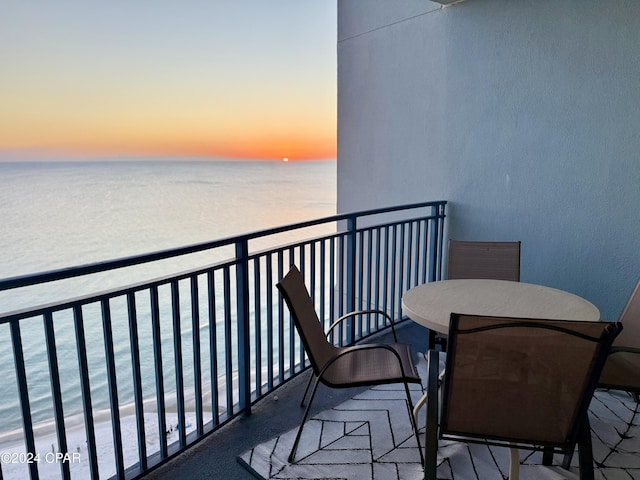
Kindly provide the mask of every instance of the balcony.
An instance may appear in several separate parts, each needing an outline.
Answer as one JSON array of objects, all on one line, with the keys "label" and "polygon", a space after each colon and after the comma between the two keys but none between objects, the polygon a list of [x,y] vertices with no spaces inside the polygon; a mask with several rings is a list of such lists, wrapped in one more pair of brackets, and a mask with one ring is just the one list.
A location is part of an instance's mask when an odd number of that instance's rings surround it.
[{"label": "balcony", "polygon": [[[1,478],[115,478],[119,479],[214,478],[254,478],[237,460],[238,456],[297,427],[303,415],[299,405],[309,375],[308,362],[288,312],[273,286],[292,262],[301,267],[320,317],[326,322],[351,310],[383,309],[396,318],[400,342],[411,344],[415,353],[425,349],[429,331],[403,318],[400,303],[403,292],[416,285],[441,279],[446,202],[438,201],[344,214],[197,245],[39,274],[0,280],[0,289],[9,292],[73,279],[87,281],[94,274],[113,280],[125,269],[161,262],[168,271],[187,262],[187,256],[207,254],[217,258],[217,250],[236,252],[229,259],[67,299],[45,303],[0,315],[3,388],[11,400],[0,406],[3,420]],[[633,474],[637,469],[619,466],[618,441],[632,440],[639,408],[628,396],[610,403],[610,397],[596,396],[598,428],[593,451],[614,474]],[[366,316],[347,324],[330,339],[338,345],[390,335],[383,325]],[[311,415],[332,409],[366,390],[320,388]],[[618,426],[600,414],[610,412],[620,421],[625,410],[630,419]],[[326,232],[309,236],[309,229],[319,228]],[[409,468],[421,468],[415,460]]]},{"label": "balcony", "polygon": [[[300,421],[298,401],[308,362],[284,304],[273,286],[292,262],[302,269],[320,317],[327,321],[353,309],[380,308],[401,320],[400,295],[414,285],[440,279],[446,202],[440,201],[349,213],[197,245],[0,281],[0,291],[11,291],[99,275],[109,279],[125,269],[170,261],[179,266],[185,257],[225,251],[234,253],[226,260],[68,299],[49,302],[0,315],[4,386],[13,400],[2,406],[5,430],[3,451],[25,460],[61,456],[69,461],[2,463],[2,478],[139,478],[154,470],[158,479],[174,475],[167,462],[181,454],[190,457],[197,451],[209,460],[176,464],[195,472],[178,474],[182,478],[197,478],[197,472],[249,476],[235,461],[238,446],[249,448],[259,440]],[[385,332],[383,325],[366,316],[345,326],[331,341],[344,344]],[[314,405],[319,409],[338,402],[354,392],[329,392]],[[426,338],[413,332],[417,327],[407,326],[401,330],[407,339]],[[313,228],[330,232],[301,239]]]}]

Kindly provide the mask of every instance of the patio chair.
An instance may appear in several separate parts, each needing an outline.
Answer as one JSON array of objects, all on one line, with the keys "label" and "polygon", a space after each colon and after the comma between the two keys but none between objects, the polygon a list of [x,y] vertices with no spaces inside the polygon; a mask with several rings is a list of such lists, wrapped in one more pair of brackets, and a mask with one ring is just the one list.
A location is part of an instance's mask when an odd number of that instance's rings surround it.
[{"label": "patio chair", "polygon": [[521,241],[507,242],[462,241],[450,239],[448,246],[448,262],[447,279],[488,279],[520,281],[520,255]]},{"label": "patio chair", "polygon": [[413,383],[422,384],[413,362],[409,345],[396,343],[390,344],[362,344],[343,347],[334,346],[328,340],[316,313],[312,300],[304,283],[304,279],[298,268],[294,265],[277,286],[287,305],[308,357],[316,380],[288,459],[290,463],[294,462],[296,450],[317,389],[320,383],[332,388],[346,388],[403,382],[407,399],[409,418],[418,443],[417,427],[412,415],[413,405],[410,394],[408,384]]},{"label": "patio chair", "polygon": [[588,407],[610,346],[621,327],[620,323],[529,319],[460,315],[454,313],[451,317],[445,374],[441,389],[441,412],[438,420],[438,352],[430,350],[427,392],[415,406],[414,417],[425,402],[427,406],[425,454],[425,479],[436,479],[438,438],[511,448],[510,480],[517,479],[520,465],[518,449],[541,450],[548,452],[572,452],[577,442],[580,456],[580,479],[593,479],[593,463],[588,415]]},{"label": "patio chair", "polygon": [[[520,269],[521,241],[498,242],[492,241],[465,241],[449,239],[448,250],[447,279],[451,280],[460,279],[488,279],[514,281],[520,281]],[[446,348],[446,336],[430,332],[429,341],[429,348],[433,348],[437,343],[444,351]]]},{"label": "patio chair", "polygon": [[633,394],[636,401],[640,403],[640,285],[640,279],[634,289],[619,319],[624,327],[623,331],[616,339],[607,359],[599,381],[598,387],[603,388],[626,391]]}]

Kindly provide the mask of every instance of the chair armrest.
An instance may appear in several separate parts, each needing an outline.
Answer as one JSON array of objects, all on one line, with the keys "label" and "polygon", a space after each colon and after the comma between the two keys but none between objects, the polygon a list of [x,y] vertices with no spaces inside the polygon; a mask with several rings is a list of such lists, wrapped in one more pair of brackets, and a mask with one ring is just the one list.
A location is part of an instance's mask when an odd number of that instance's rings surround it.
[{"label": "chair armrest", "polygon": [[361,310],[350,312],[340,317],[335,321],[331,324],[326,334],[327,338],[329,336],[335,327],[340,325],[343,321],[354,316],[360,315],[369,314],[383,315],[388,322],[391,324],[394,340],[397,344],[397,338],[395,330],[394,323],[391,317],[385,312],[381,310],[371,309],[366,310]]},{"label": "chair armrest", "polygon": [[617,346],[612,346],[609,352],[609,355],[620,352],[625,352],[629,353],[640,354],[640,348],[633,347]]}]

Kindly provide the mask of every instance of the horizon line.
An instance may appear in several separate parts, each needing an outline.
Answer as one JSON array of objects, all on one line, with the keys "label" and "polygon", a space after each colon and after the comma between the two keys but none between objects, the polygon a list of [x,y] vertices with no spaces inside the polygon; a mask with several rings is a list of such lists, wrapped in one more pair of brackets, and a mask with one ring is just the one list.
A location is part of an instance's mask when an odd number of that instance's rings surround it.
[{"label": "horizon line", "polygon": [[45,155],[39,156],[31,154],[27,155],[15,155],[0,153],[0,163],[70,163],[115,162],[142,162],[147,161],[170,162],[174,161],[197,162],[263,162],[294,163],[320,161],[337,161],[336,157],[303,158],[287,157],[272,158],[258,157],[229,157],[209,155],[170,155],[166,154],[148,155],[89,155],[85,156],[75,155],[69,155],[68,157],[61,155]]}]

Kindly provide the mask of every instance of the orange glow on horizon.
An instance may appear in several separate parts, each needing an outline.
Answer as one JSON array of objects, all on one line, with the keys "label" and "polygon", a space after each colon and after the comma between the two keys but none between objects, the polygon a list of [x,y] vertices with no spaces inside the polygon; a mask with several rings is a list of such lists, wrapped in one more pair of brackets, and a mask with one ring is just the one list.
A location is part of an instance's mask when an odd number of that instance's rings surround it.
[{"label": "orange glow on horizon", "polygon": [[108,113],[97,104],[60,118],[59,108],[43,109],[38,116],[34,114],[35,109],[13,109],[13,115],[0,116],[0,154],[49,153],[56,157],[137,156],[178,156],[281,160],[286,157],[292,160],[327,159],[336,158],[336,111],[332,101],[318,106],[307,103],[305,107],[280,99],[281,104],[268,104],[257,110],[255,102],[243,103],[235,102],[227,107],[209,110],[196,108],[193,102],[190,107],[171,105],[162,108],[127,111],[124,105]]},{"label": "orange glow on horizon", "polygon": [[255,139],[248,138],[243,142],[219,142],[215,145],[210,145],[205,142],[182,142],[169,140],[148,142],[121,142],[98,144],[66,144],[62,142],[51,145],[30,144],[17,146],[13,145],[7,146],[0,145],[0,155],[7,157],[42,159],[57,158],[129,157],[146,156],[171,157],[206,157],[255,160],[269,160],[282,161],[285,157],[289,161],[335,159],[337,155],[335,140],[331,138],[306,139],[289,137],[284,139]]},{"label": "orange glow on horizon", "polygon": [[[54,157],[137,156],[178,156],[281,160],[286,157],[293,161],[300,160],[336,158],[337,151],[335,118],[330,111],[322,118],[290,118],[272,123],[247,121],[252,116],[236,117],[227,116],[226,122],[211,118],[181,117],[169,121],[165,117],[150,123],[148,117],[126,122],[100,122],[87,120],[84,124],[80,122],[61,122],[50,116],[50,128],[46,129],[33,122],[3,126],[0,117],[0,130],[7,133],[6,137],[0,136],[0,153],[30,156],[29,152],[39,155],[47,153]],[[255,115],[263,120],[265,115]]]}]

